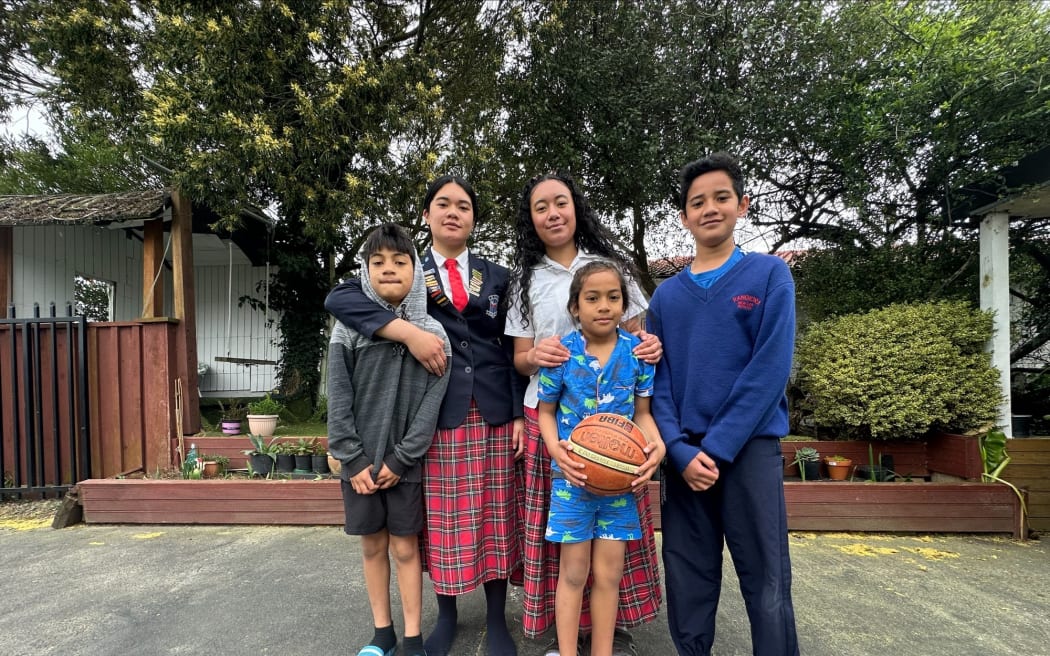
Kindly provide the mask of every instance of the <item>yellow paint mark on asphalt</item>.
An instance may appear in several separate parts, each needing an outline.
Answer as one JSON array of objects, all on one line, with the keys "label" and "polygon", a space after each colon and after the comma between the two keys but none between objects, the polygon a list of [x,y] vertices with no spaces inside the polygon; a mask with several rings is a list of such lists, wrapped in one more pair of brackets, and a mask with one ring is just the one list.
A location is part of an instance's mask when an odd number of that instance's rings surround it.
[{"label": "yellow paint mark on asphalt", "polygon": [[164,535],[164,532],[153,532],[151,533],[147,533],[135,534],[130,537],[138,539],[153,539]]},{"label": "yellow paint mark on asphalt", "polygon": [[0,521],[0,528],[4,528],[19,531],[31,530],[48,527],[52,524],[52,519],[6,519]]},{"label": "yellow paint mark on asphalt", "polygon": [[831,539],[843,539],[856,541],[863,540],[871,542],[878,541],[891,541],[900,539],[900,536],[892,534],[843,532],[827,533],[821,534],[821,537]]},{"label": "yellow paint mark on asphalt", "polygon": [[105,544],[104,542],[98,541],[90,541],[92,542],[88,542],[89,546],[104,546]]},{"label": "yellow paint mark on asphalt", "polygon": [[942,560],[955,558],[959,558],[960,554],[955,552],[941,551],[936,549],[921,547],[905,547],[905,550],[919,555],[928,560]]},{"label": "yellow paint mark on asphalt", "polygon": [[897,549],[885,547],[874,547],[864,544],[857,543],[849,545],[835,547],[845,554],[866,557],[877,557],[883,555],[892,555],[898,553]]}]

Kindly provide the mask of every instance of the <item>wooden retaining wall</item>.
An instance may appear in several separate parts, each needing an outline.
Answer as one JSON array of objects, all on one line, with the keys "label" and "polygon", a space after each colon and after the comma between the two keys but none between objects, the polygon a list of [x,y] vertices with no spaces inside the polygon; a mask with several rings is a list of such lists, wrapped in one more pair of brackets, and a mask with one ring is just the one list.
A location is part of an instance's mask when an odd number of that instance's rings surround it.
[{"label": "wooden retaining wall", "polygon": [[1002,478],[1021,488],[1026,489],[1028,496],[1027,507],[1029,515],[1029,524],[1032,529],[1044,534],[1050,534],[1050,437],[1013,438],[1007,442],[1007,451],[1012,460],[1003,473]]},{"label": "wooden retaining wall", "polygon": [[311,480],[154,480],[141,479],[107,480],[93,479],[79,484],[79,496],[84,512],[84,521],[90,523],[312,525],[343,525],[344,519],[339,479]]},{"label": "wooden retaining wall", "polygon": [[[80,483],[79,494],[86,523],[341,525],[344,517],[338,479],[265,481],[259,480],[192,480],[94,479]],[[1020,504],[1014,492],[1004,485],[968,482],[958,483],[869,483],[829,482],[821,483],[785,483],[789,530],[924,532],[974,532],[1007,533],[1021,538]],[[659,491],[655,485],[649,489],[654,502]],[[658,511],[654,518],[660,528]]]}]

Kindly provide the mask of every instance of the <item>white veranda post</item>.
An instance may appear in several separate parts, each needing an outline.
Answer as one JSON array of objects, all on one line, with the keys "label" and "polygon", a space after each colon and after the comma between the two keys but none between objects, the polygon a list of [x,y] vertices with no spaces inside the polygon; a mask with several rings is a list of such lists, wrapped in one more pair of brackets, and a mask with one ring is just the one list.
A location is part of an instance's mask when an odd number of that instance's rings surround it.
[{"label": "white veranda post", "polygon": [[995,331],[988,346],[992,359],[992,363],[1000,372],[1000,388],[1004,398],[999,409],[997,423],[1008,436],[1012,438],[1011,417],[1010,367],[1010,306],[1009,283],[1009,213],[990,213],[983,218],[980,225],[980,305],[983,310],[992,310],[994,314],[993,323]]}]

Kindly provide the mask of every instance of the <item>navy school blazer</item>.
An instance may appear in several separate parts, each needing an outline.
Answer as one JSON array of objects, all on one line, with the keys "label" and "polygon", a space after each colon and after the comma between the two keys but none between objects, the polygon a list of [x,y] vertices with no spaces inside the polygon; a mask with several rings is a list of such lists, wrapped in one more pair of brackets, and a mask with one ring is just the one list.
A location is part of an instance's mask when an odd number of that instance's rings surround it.
[{"label": "navy school blazer", "polygon": [[[438,420],[438,427],[445,429],[459,427],[464,423],[472,397],[487,424],[499,426],[523,415],[523,397],[527,381],[517,373],[513,365],[513,339],[504,335],[505,315],[504,296],[508,293],[509,269],[469,254],[469,274],[464,278],[469,302],[462,312],[456,309],[444,289],[429,247],[421,264],[427,289],[427,312],[442,324],[450,340],[452,352],[450,379]],[[362,292],[359,279],[349,279],[332,288],[326,299],[325,307],[337,320],[372,339],[375,332],[395,318],[395,314],[373,302]]]}]

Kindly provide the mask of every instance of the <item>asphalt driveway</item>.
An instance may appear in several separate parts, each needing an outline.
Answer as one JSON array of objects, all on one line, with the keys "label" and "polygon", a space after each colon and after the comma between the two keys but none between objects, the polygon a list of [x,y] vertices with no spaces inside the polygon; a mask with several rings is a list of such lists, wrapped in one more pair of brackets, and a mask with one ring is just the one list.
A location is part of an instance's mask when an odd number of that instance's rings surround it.
[{"label": "asphalt driveway", "polygon": [[[333,527],[126,526],[80,525],[55,531],[44,521],[0,522],[0,655],[214,654],[244,656],[260,654],[353,654],[371,635],[371,620],[362,578],[357,541]],[[871,656],[877,654],[1030,656],[1050,652],[1050,563],[1045,542],[1015,542],[1004,537],[794,533],[791,538],[795,582],[794,593],[802,653],[808,656]],[[747,620],[728,557],[715,654],[745,656],[751,652]],[[484,596],[480,591],[466,596],[461,605],[456,654],[484,654]],[[663,616],[635,632],[640,656],[674,654]],[[524,640],[520,630],[521,590],[512,587],[508,616],[522,656],[541,654],[546,640]],[[425,594],[424,632],[432,625],[437,612],[430,592]]]}]

